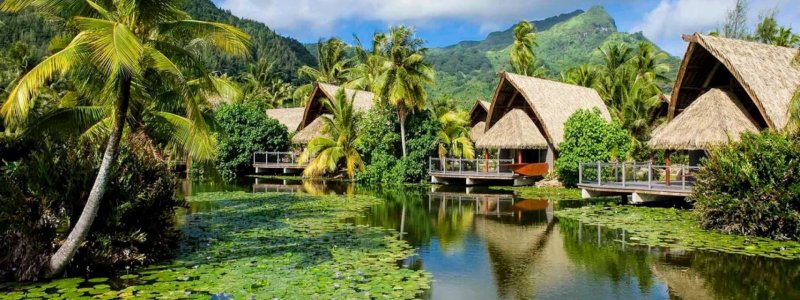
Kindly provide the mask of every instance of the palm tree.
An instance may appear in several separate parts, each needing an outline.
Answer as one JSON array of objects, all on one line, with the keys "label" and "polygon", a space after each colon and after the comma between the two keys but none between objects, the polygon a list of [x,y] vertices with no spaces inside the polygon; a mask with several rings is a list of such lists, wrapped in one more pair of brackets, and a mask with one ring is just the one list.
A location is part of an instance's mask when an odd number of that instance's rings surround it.
[{"label": "palm tree", "polygon": [[795,47],[800,45],[800,36],[793,33],[791,28],[781,27],[772,41],[772,44],[779,46],[788,47]]},{"label": "palm tree", "polygon": [[323,123],[322,134],[311,140],[299,159],[299,163],[309,163],[302,174],[306,176],[313,177],[337,171],[343,162],[349,178],[354,179],[356,169],[363,170],[364,164],[361,156],[356,147],[358,140],[358,117],[353,108],[353,99],[348,99],[342,87],[337,93],[334,100],[324,99],[323,104],[328,110],[332,112],[332,116],[325,115],[321,116]]},{"label": "palm tree", "polygon": [[665,83],[670,81],[665,74],[670,71],[670,66],[666,63],[666,59],[670,56],[667,53],[659,51],[651,42],[642,41],[637,45],[637,49],[631,61],[636,67],[639,76],[648,78],[656,81]]},{"label": "palm tree", "polygon": [[465,112],[449,111],[438,117],[440,126],[437,135],[438,155],[443,159],[449,154],[454,157],[473,159],[475,155],[474,147],[470,138],[469,115]]},{"label": "palm tree", "polygon": [[[47,82],[60,75],[67,75],[91,84],[99,83],[102,87],[93,97],[99,103],[105,104],[109,112],[107,141],[100,168],[81,215],[56,253],[49,260],[47,275],[52,276],[62,271],[84,240],[94,220],[111,176],[112,166],[116,163],[119,146],[131,104],[144,99],[161,100],[153,95],[146,95],[149,84],[154,80],[171,87],[169,95],[182,99],[187,121],[194,125],[182,136],[189,138],[208,129],[196,99],[207,95],[196,90],[213,91],[219,86],[195,55],[197,47],[212,46],[234,55],[246,55],[249,50],[249,37],[231,25],[193,20],[185,13],[179,10],[180,0],[149,1],[123,0],[98,3],[88,0],[84,1],[5,0],[0,6],[0,12],[17,12],[28,9],[47,15],[64,16],[78,31],[67,45],[44,60],[20,78],[0,110],[7,127],[22,127],[27,121],[31,100]],[[200,76],[195,80],[188,80],[184,73],[184,68]]]},{"label": "palm tree", "polygon": [[534,47],[538,46],[535,34],[535,26],[531,23],[527,21],[521,21],[513,28],[514,41],[511,48],[511,64],[514,71],[516,73],[527,76],[542,76],[546,71],[543,67],[539,66],[533,50]]},{"label": "palm tree", "polygon": [[380,95],[390,104],[396,108],[400,122],[402,150],[404,158],[407,154],[406,147],[405,122],[408,114],[424,107],[425,101],[427,97],[426,86],[434,82],[434,71],[431,65],[423,59],[427,49],[422,47],[423,41],[415,37],[413,29],[403,26],[390,28],[389,39],[386,49],[389,64],[384,73],[384,80]]},{"label": "palm tree", "polygon": [[383,52],[387,43],[387,36],[383,33],[374,33],[372,41],[372,48],[368,50],[363,46],[359,38],[355,37],[356,43],[355,52],[358,64],[351,69],[351,80],[345,85],[351,88],[370,91],[375,94],[379,94],[383,84],[384,79],[383,75],[388,66],[388,61]]},{"label": "palm tree", "polygon": [[294,95],[296,99],[301,99],[305,100],[306,96],[310,93],[314,82],[325,83],[336,85],[342,85],[348,81],[353,62],[353,59],[347,57],[346,52],[347,45],[339,39],[332,38],[326,41],[320,40],[317,44],[317,55],[318,63],[316,68],[305,66],[301,67],[298,72],[300,76],[311,81],[311,83],[301,86],[296,90]]},{"label": "palm tree", "polygon": [[282,107],[284,103],[292,100],[294,88],[291,84],[285,82],[275,70],[273,62],[268,62],[261,58],[256,64],[252,64],[248,66],[248,70],[239,77],[242,83],[243,101],[248,102],[258,102],[265,109]]},{"label": "palm tree", "polygon": [[600,82],[601,76],[600,72],[592,65],[585,64],[577,67],[570,68],[567,72],[561,74],[561,81],[570,84],[593,88]]}]

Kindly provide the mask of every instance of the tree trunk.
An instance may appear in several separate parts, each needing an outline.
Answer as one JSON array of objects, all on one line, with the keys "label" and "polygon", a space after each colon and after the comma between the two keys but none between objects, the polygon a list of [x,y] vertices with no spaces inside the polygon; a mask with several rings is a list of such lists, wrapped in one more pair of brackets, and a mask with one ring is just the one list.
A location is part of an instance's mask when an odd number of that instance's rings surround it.
[{"label": "tree trunk", "polygon": [[100,204],[105,192],[111,176],[111,170],[113,165],[117,159],[120,141],[123,131],[129,103],[130,99],[131,79],[126,78],[122,80],[120,90],[120,96],[117,103],[112,128],[98,173],[80,217],[67,237],[58,250],[50,259],[48,267],[46,271],[46,277],[52,277],[62,272],[65,267],[71,260],[83,242],[87,235],[97,214]]},{"label": "tree trunk", "polygon": [[405,158],[407,153],[406,150],[406,141],[405,128],[406,114],[407,114],[404,109],[400,108],[398,108],[398,113],[400,121],[401,137],[401,141],[403,157]]}]

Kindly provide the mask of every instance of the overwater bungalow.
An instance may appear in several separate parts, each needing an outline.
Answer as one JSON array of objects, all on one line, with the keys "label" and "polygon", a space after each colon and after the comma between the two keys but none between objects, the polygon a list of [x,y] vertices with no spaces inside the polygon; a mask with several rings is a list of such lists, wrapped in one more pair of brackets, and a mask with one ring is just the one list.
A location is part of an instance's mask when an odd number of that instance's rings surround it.
[{"label": "overwater bungalow", "polygon": [[[798,50],[754,42],[696,34],[683,37],[688,44],[670,100],[666,123],[655,129],[649,142],[650,148],[665,150],[665,166],[652,165],[582,164],[582,169],[608,168],[616,174],[613,180],[607,182],[594,175],[600,172],[590,172],[594,177],[588,181],[582,178],[581,186],[585,191],[584,196],[593,196],[605,193],[632,193],[634,202],[644,202],[669,197],[687,197],[691,192],[695,173],[700,158],[706,155],[707,150],[716,145],[738,141],[742,133],[784,129],[789,122],[788,111],[792,96],[800,82],[800,67],[794,65],[793,60]],[[689,158],[689,166],[671,164],[670,153],[675,151],[686,152]]]},{"label": "overwater bungalow", "polygon": [[[298,145],[305,145],[321,133],[323,123],[319,117],[326,114],[330,114],[322,103],[322,99],[334,99],[337,92],[340,88],[339,86],[322,83],[315,83],[314,87],[307,100],[304,112],[296,133],[291,140]],[[345,88],[345,93],[348,99],[353,99],[353,108],[358,112],[365,112],[372,108],[375,100],[374,94],[370,92]]]},{"label": "overwater bungalow", "polygon": [[[279,169],[286,173],[302,170],[305,166],[298,164],[297,158],[302,151],[302,147],[307,144],[315,137],[321,134],[323,123],[320,116],[330,114],[322,103],[322,99],[333,99],[341,87],[323,83],[315,83],[304,108],[291,108],[271,109],[266,111],[267,115],[285,125],[292,135],[292,142],[300,147],[291,152],[258,152],[253,154],[253,164],[257,174],[260,170]],[[350,89],[345,89],[345,93],[348,99],[353,99],[354,109],[359,112],[366,112],[374,105],[374,94],[369,92]]]},{"label": "overwater bungalow", "polygon": [[485,130],[485,123],[491,103],[486,101],[481,100],[477,100],[473,106],[470,111],[470,137],[472,141],[477,141],[484,134]]},{"label": "overwater bungalow", "polygon": [[610,121],[610,115],[604,101],[594,89],[510,73],[502,72],[492,101],[486,114],[484,133],[476,141],[476,147],[483,150],[483,158],[471,161],[459,160],[454,163],[444,163],[432,157],[430,171],[433,182],[446,182],[452,178],[464,178],[468,185],[485,180],[513,180],[515,185],[528,184],[552,171],[559,147],[564,137],[564,124],[569,116],[580,109],[598,109],[603,118]]},{"label": "overwater bungalow", "polygon": [[740,40],[695,34],[683,37],[689,44],[677,78],[669,106],[668,123],[655,130],[649,143],[652,148],[670,151],[691,151],[694,163],[704,151],[715,145],[739,140],[739,136],[745,132],[757,132],[761,130],[783,130],[788,122],[788,108],[793,94],[800,81],[800,68],[792,64],[797,49]]}]

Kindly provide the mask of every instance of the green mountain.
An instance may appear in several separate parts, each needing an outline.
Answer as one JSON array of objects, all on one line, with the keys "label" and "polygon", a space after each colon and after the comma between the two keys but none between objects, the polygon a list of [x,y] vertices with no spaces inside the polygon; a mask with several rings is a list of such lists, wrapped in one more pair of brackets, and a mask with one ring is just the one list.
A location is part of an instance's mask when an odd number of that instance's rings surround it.
[{"label": "green mountain", "polygon": [[[232,58],[209,51],[202,55],[203,59],[212,70],[233,75],[237,75],[244,70],[248,64],[263,58],[275,63],[278,70],[284,73],[287,79],[296,80],[296,70],[302,65],[316,65],[316,61],[301,43],[291,38],[281,36],[262,23],[234,16],[230,12],[216,7],[211,0],[186,0],[183,5],[183,9],[195,19],[201,20],[223,22],[234,25],[251,35],[252,41],[251,56],[246,58]],[[47,20],[37,15],[27,13],[17,14],[4,14],[0,15],[0,49],[5,49],[12,43],[19,41],[28,45],[36,57],[40,57],[46,54],[48,41],[61,29],[60,24],[53,20]]]},{"label": "green mountain", "polygon": [[[431,91],[431,97],[448,96],[454,98],[460,106],[466,108],[472,105],[476,98],[491,99],[497,80],[496,72],[510,69],[510,47],[513,42],[512,27],[507,30],[490,33],[484,41],[466,41],[447,47],[430,49],[429,58],[436,70],[436,85]],[[629,33],[619,32],[612,17],[601,6],[595,6],[587,11],[577,10],[573,12],[533,22],[536,26],[538,45],[535,49],[535,53],[549,71],[551,77],[558,78],[560,73],[572,67],[587,63],[598,63],[600,59],[597,49],[605,44],[619,42],[633,47],[641,41],[649,41],[640,33]],[[670,78],[676,73],[680,60],[676,57],[670,57],[669,62],[672,67]]]}]

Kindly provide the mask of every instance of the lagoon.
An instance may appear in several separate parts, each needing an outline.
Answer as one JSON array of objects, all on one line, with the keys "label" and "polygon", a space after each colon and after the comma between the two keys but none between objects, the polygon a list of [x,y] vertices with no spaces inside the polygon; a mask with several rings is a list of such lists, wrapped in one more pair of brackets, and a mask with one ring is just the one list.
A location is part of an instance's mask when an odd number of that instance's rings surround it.
[{"label": "lagoon", "polygon": [[[430,280],[430,288],[422,293],[397,293],[397,297],[413,296],[429,299],[683,299],[800,299],[800,261],[660,247],[634,246],[625,242],[627,232],[555,217],[555,211],[586,204],[584,200],[573,201],[563,198],[570,193],[537,194],[535,199],[527,199],[511,190],[428,186],[410,186],[390,187],[354,185],[336,181],[304,181],[287,178],[249,178],[235,185],[183,184],[185,193],[204,197],[204,192],[228,191],[297,193],[316,195],[347,195],[350,201],[373,201],[367,210],[348,211],[336,232],[352,239],[351,230],[385,235],[389,239],[406,243],[385,243],[375,252],[388,257],[406,257],[374,271],[375,277],[385,276],[384,281],[410,282],[406,287],[412,290],[425,286],[412,284]],[[241,204],[231,206],[228,202],[193,201],[179,213],[185,232],[208,230],[208,226],[231,226],[214,222],[230,222],[252,206]],[[120,274],[98,284],[104,289],[121,290],[141,285],[140,290],[157,283],[123,279],[152,276],[153,266]],[[226,274],[226,268],[258,265],[249,261],[240,266],[218,247],[201,255],[220,255],[209,259],[223,262],[199,268],[212,274]],[[177,290],[173,297],[211,296],[207,294],[185,294],[194,285],[208,284],[216,277],[200,275],[174,285],[161,284],[163,288]],[[276,284],[290,284],[295,281],[268,278],[260,282],[229,282],[230,290],[243,287],[257,291],[268,290]],[[325,275],[323,281],[309,282],[308,286],[326,290],[333,282]],[[272,241],[255,236],[252,241],[258,249],[272,246]],[[10,290],[34,290],[48,283],[15,285]],[[284,258],[282,268],[303,269],[289,258]],[[83,279],[76,278],[82,288],[95,286]],[[258,226],[271,226],[270,220],[262,219]],[[258,235],[260,228],[248,228],[248,233]],[[306,275],[305,279],[318,280],[317,275]],[[175,261],[193,257],[185,253]],[[244,244],[233,243],[220,245],[240,247]],[[358,252],[341,252],[343,258]],[[249,276],[240,276],[241,281],[253,280]],[[328,270],[321,263],[316,270]],[[357,294],[368,299],[376,295]],[[295,257],[301,257],[300,250],[295,250]],[[164,262],[167,267],[177,262]],[[375,239],[363,239],[367,244]],[[298,286],[283,286],[290,290]],[[41,290],[55,292],[57,288]],[[326,253],[326,249],[313,250]],[[390,254],[397,251],[404,255]]]}]

